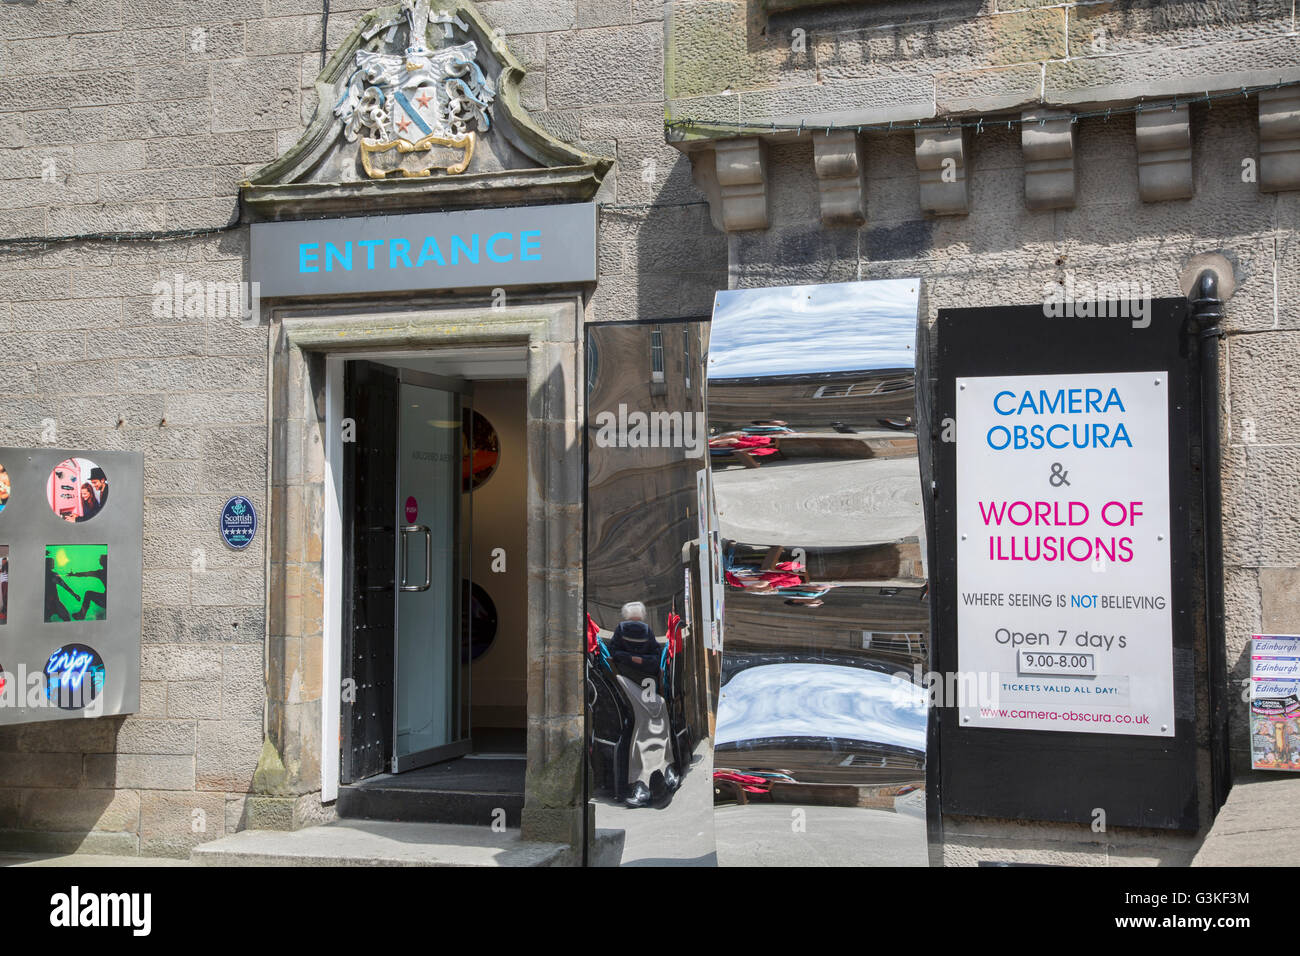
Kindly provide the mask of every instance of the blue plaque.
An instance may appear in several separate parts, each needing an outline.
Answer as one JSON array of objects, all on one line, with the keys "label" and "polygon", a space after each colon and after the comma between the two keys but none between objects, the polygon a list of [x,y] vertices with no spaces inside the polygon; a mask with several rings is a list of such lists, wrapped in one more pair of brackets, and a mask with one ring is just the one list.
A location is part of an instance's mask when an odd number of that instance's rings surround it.
[{"label": "blue plaque", "polygon": [[235,496],[228,500],[223,507],[220,520],[220,531],[226,544],[236,550],[244,550],[252,541],[257,531],[257,518],[254,506],[250,500],[242,496]]}]

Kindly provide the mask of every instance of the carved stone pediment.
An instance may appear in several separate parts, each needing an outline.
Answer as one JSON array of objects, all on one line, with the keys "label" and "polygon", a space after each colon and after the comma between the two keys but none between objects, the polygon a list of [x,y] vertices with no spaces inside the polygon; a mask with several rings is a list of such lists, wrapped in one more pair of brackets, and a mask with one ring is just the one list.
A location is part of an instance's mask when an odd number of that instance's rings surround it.
[{"label": "carved stone pediment", "polygon": [[339,215],[588,200],[594,195],[613,160],[589,155],[553,137],[533,123],[518,98],[524,72],[499,33],[495,35],[468,1],[430,8],[430,0],[402,0],[401,5],[376,8],[365,16],[332,57],[316,81],[319,106],[310,125],[293,147],[242,185],[245,212],[253,219],[299,218],[305,215]]}]

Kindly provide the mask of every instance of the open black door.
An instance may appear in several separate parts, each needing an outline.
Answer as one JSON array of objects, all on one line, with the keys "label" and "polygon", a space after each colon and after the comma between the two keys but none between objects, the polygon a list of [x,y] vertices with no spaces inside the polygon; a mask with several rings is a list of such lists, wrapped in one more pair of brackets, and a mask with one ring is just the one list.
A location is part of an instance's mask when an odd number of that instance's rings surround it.
[{"label": "open black door", "polygon": [[343,538],[346,544],[344,556],[343,665],[341,783],[350,783],[387,771],[393,751],[394,703],[395,579],[398,415],[398,379],[394,369],[368,362],[354,361],[345,364],[344,429],[344,450]]}]

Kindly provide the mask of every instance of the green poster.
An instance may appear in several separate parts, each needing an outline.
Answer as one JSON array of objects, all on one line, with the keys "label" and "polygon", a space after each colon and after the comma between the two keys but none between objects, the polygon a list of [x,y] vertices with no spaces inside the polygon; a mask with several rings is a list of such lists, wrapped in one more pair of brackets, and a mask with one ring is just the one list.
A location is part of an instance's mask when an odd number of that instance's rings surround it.
[{"label": "green poster", "polygon": [[107,603],[107,545],[46,545],[45,591],[45,622],[57,622],[101,620],[106,619]]}]

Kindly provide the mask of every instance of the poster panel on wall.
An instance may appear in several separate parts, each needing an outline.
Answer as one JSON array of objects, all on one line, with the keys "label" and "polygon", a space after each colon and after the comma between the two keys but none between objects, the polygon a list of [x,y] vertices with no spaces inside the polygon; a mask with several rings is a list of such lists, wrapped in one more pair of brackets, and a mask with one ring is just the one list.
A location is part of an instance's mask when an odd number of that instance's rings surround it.
[{"label": "poster panel on wall", "polygon": [[957,379],[957,627],[961,726],[1152,736],[1174,736],[1173,638],[1171,617],[1168,372],[1142,372],[968,377]]},{"label": "poster panel on wall", "polygon": [[142,627],[143,458],[139,452],[37,448],[0,448],[0,626],[0,725],[135,713],[140,707],[140,650]]},{"label": "poster panel on wall", "polygon": [[1251,645],[1250,713],[1249,727],[1252,768],[1262,770],[1300,771],[1300,635],[1253,635]]}]

